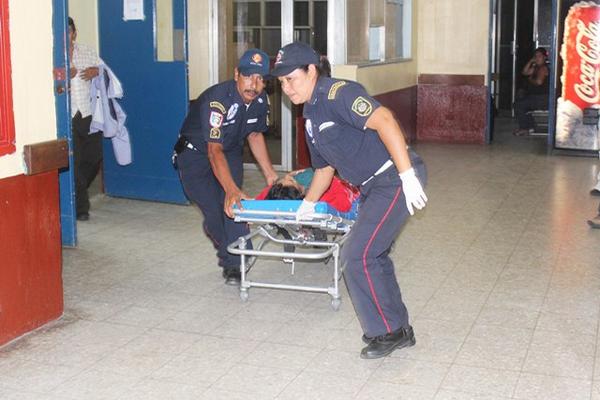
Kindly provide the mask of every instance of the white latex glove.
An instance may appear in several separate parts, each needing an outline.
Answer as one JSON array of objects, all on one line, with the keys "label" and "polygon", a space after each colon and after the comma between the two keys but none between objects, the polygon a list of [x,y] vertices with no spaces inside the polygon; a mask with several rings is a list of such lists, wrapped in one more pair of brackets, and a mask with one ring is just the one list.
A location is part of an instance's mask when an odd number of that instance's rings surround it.
[{"label": "white latex glove", "polygon": [[313,219],[312,218],[312,216],[315,212],[315,207],[316,203],[311,201],[303,200],[296,212],[296,221],[307,220]]},{"label": "white latex glove", "polygon": [[425,194],[421,184],[416,176],[413,167],[399,174],[403,184],[403,189],[406,201],[406,204],[410,215],[414,215],[413,207],[420,209],[424,208],[427,201],[427,197]]}]

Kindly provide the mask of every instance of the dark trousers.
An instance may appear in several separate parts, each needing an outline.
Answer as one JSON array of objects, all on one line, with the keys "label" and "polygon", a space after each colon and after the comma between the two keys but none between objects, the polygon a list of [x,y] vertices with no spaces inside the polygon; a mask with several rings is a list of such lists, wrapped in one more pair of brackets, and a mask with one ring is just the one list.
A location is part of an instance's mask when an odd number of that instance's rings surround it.
[{"label": "dark trousers", "polygon": [[[409,325],[407,309],[403,301],[394,270],[394,265],[389,255],[393,242],[409,216],[402,188],[401,181],[395,168],[391,168],[375,178],[361,188],[361,202],[359,208],[359,215],[342,250],[342,262],[344,266],[344,278],[357,315],[366,336],[371,337],[383,335]],[[414,152],[411,157],[416,173],[424,186],[427,180],[425,166]]]},{"label": "dark trousers", "polygon": [[521,98],[516,100],[514,106],[515,114],[520,129],[530,129],[534,128],[534,118],[526,112],[537,110],[548,110],[548,95],[533,95],[529,94],[524,96]]},{"label": "dark trousers", "polygon": [[74,154],[74,173],[76,192],[76,211],[78,215],[89,212],[90,204],[88,194],[88,188],[98,173],[102,160],[102,133],[98,133],[90,134],[91,115],[82,119],[80,112],[78,112],[72,119],[72,131]]},{"label": "dark trousers", "polygon": [[[213,173],[207,156],[194,150],[186,149],[177,158],[177,163],[179,174],[185,193],[189,200],[199,207],[205,217],[203,227],[206,234],[212,242],[217,251],[218,265],[226,269],[238,269],[240,264],[240,257],[227,252],[227,246],[239,238],[249,233],[249,226],[245,223],[236,223],[224,213],[224,204],[225,192]],[[227,160],[234,181],[238,187],[242,187],[243,181],[243,162],[240,154],[226,154]]]}]

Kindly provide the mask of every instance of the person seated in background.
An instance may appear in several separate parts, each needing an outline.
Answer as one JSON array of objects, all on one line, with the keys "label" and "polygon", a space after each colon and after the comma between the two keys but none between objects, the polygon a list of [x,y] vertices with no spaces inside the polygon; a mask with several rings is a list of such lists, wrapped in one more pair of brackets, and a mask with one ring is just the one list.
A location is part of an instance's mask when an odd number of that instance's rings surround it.
[{"label": "person seated in background", "polygon": [[599,203],[598,209],[598,213],[594,218],[587,221],[589,226],[592,228],[596,229],[600,229],[600,205]]},{"label": "person seated in background", "polygon": [[536,110],[548,110],[548,100],[549,86],[548,82],[549,72],[547,64],[547,60],[548,56],[545,48],[540,47],[535,50],[533,58],[526,63],[522,70],[522,74],[526,79],[526,88],[519,91],[514,106],[515,114],[519,127],[512,133],[517,136],[522,136],[534,132],[534,120],[532,116],[526,113]]},{"label": "person seated in background", "polygon": [[598,173],[596,185],[590,190],[590,194],[593,196],[600,196],[600,173]]},{"label": "person seated in background", "polygon": [[[310,186],[314,172],[312,168],[307,169],[292,171],[276,181],[274,184],[263,189],[256,198],[256,200],[302,200],[306,192],[306,188]],[[350,211],[353,202],[360,196],[360,192],[355,187],[336,176],[334,176],[331,184],[327,191],[321,196],[320,200],[327,203],[339,211],[344,212]]]}]

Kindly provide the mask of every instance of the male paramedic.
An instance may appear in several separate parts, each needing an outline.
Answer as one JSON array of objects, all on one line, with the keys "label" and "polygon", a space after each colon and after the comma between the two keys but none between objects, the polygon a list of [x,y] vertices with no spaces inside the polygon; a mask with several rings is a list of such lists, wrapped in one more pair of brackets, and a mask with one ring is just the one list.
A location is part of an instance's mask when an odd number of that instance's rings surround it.
[{"label": "male paramedic", "polygon": [[267,94],[263,92],[269,73],[269,56],[260,49],[250,49],[243,54],[234,73],[234,79],[217,84],[209,88],[190,104],[190,109],[181,129],[179,139],[175,146],[175,161],[184,190],[188,198],[199,207],[204,216],[203,229],[217,251],[218,265],[223,269],[222,273],[227,285],[240,285],[240,257],[227,252],[227,245],[250,232],[247,224],[235,223],[233,219],[233,205],[241,206],[241,199],[251,198],[242,191],[243,175],[243,147],[246,138],[253,154],[268,184],[274,183],[277,178],[268,153],[263,134],[267,130],[268,110]]}]

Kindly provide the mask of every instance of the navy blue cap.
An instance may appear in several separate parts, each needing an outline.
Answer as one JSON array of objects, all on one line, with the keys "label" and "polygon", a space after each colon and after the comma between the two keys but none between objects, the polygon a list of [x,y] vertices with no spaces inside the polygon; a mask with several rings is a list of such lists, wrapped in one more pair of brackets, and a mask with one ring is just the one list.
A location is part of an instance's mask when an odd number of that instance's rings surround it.
[{"label": "navy blue cap", "polygon": [[245,76],[249,76],[254,74],[258,74],[264,77],[269,77],[269,58],[267,54],[263,51],[259,49],[254,48],[246,51],[242,56],[239,61],[238,70],[241,74]]},{"label": "navy blue cap", "polygon": [[293,42],[281,48],[277,55],[274,67],[270,74],[278,77],[287,75],[296,69],[308,65],[313,64],[318,66],[320,63],[320,58],[317,52],[308,45],[302,42]]}]

